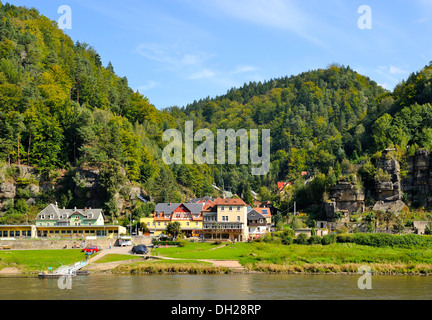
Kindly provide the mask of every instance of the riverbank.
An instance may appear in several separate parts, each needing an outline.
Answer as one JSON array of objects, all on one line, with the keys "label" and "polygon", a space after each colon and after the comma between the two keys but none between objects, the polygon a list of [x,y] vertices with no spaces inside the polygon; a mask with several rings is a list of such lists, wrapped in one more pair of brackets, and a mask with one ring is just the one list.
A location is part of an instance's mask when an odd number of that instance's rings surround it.
[{"label": "riverbank", "polygon": [[[130,255],[130,248],[106,249],[91,258],[85,270],[95,273],[114,274],[231,274],[236,273],[269,274],[357,274],[360,266],[369,266],[375,275],[432,275],[432,249],[428,248],[418,249],[396,248],[391,247],[379,248],[352,244],[312,245],[286,245],[263,243],[241,243],[217,245],[209,243],[189,243],[181,247],[165,247],[152,250],[148,257]],[[13,275],[33,276],[42,270],[46,270],[50,267],[55,269],[63,265],[68,265],[85,260],[85,254],[78,250],[32,250],[0,251],[0,276]]]}]

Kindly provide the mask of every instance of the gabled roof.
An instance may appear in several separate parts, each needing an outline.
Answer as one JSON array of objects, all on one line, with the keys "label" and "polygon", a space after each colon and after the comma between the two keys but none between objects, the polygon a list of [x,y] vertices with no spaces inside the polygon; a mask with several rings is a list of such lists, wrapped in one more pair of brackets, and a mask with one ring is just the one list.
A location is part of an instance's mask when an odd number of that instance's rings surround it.
[{"label": "gabled roof", "polygon": [[242,199],[234,198],[228,198],[224,199],[220,198],[217,198],[213,203],[214,206],[220,206],[218,205],[225,206],[231,206],[229,205],[236,206],[247,206],[247,205]]},{"label": "gabled roof", "polygon": [[271,209],[269,208],[261,207],[260,208],[256,208],[252,209],[263,215],[264,217],[269,218],[273,215],[271,215]]},{"label": "gabled roof", "polygon": [[44,216],[54,215],[54,220],[58,220],[61,222],[67,222],[73,214],[81,214],[84,218],[84,220],[97,220],[101,215],[103,219],[103,209],[94,209],[90,208],[80,209],[64,209],[66,208],[60,209],[57,205],[50,204],[37,215],[36,220],[46,220],[48,219],[42,219],[41,216],[46,215]]},{"label": "gabled roof", "polygon": [[200,214],[203,210],[204,204],[202,203],[160,203],[156,205],[155,209],[155,213],[159,213],[163,212],[165,214],[171,214],[182,205],[188,209],[192,214]]},{"label": "gabled roof", "polygon": [[155,208],[155,212],[157,213],[161,213],[162,212],[166,214],[172,214],[179,206],[180,208],[181,203],[158,203]]},{"label": "gabled roof", "polygon": [[266,217],[262,215],[262,214],[255,210],[251,210],[248,214],[247,216],[248,220],[255,220],[264,219],[265,221]]},{"label": "gabled roof", "polygon": [[203,211],[204,203],[184,203],[183,205],[193,214],[199,214]]}]

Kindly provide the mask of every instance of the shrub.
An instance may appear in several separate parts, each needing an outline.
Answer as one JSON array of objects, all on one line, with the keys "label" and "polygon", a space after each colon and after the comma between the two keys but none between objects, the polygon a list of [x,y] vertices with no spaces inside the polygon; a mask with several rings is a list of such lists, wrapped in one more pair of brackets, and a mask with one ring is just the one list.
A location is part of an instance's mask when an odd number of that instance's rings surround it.
[{"label": "shrub", "polygon": [[296,243],[302,245],[304,245],[308,244],[308,238],[306,234],[302,233],[298,235],[296,239]]},{"label": "shrub", "polygon": [[312,245],[317,244],[321,244],[322,242],[322,238],[319,236],[314,235],[312,236],[308,239],[308,243]]},{"label": "shrub", "polygon": [[295,234],[295,232],[290,228],[288,228],[283,231],[284,236],[294,238]]},{"label": "shrub", "polygon": [[181,245],[181,243],[176,241],[154,241],[153,244],[156,245],[163,245],[161,246],[169,245],[174,246],[178,245],[177,246]]},{"label": "shrub", "polygon": [[293,238],[291,237],[283,237],[282,240],[282,244],[286,245],[290,245],[293,244]]},{"label": "shrub", "polygon": [[322,239],[322,244],[325,245],[329,245],[336,242],[336,236],[335,234],[331,234],[329,235],[325,235]]},{"label": "shrub", "polygon": [[361,245],[365,245],[379,247],[396,247],[413,248],[413,247],[420,248],[432,247],[432,237],[428,236],[418,235],[413,234],[401,235],[395,235],[379,233],[369,234],[359,233],[354,235],[354,243]]},{"label": "shrub", "polygon": [[344,234],[338,234],[336,240],[339,243],[353,243],[354,241],[354,234],[342,233]]}]

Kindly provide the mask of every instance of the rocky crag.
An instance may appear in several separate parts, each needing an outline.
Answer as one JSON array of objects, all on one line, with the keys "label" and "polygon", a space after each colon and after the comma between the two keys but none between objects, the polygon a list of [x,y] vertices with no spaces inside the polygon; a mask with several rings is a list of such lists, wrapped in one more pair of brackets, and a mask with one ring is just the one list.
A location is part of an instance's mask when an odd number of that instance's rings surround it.
[{"label": "rocky crag", "polygon": [[337,185],[332,189],[330,196],[330,200],[326,202],[325,207],[328,220],[334,220],[336,211],[343,212],[346,216],[363,212],[367,209],[371,209],[377,211],[391,212],[397,215],[406,208],[411,207],[422,207],[426,208],[432,206],[432,156],[430,152],[425,150],[419,150],[412,156],[406,158],[402,170],[400,162],[393,156],[393,150],[385,150],[381,158],[377,163],[377,167],[380,173],[375,176],[375,184],[373,190],[368,190],[373,197],[374,201],[373,205],[369,207],[365,207],[365,201],[364,192],[359,190],[356,186],[356,182],[339,181]]},{"label": "rocky crag", "polygon": [[[28,207],[54,202],[60,201],[59,205],[67,205],[64,203],[74,202],[74,206],[81,207],[103,208],[106,201],[99,179],[99,170],[96,168],[86,168],[76,169],[73,175],[65,170],[56,172],[56,177],[48,181],[44,180],[38,173],[36,169],[25,166],[17,166],[13,165],[0,167],[0,216],[7,210],[15,204],[17,199],[24,199]],[[136,200],[141,195],[146,193],[139,187],[129,184],[121,186],[121,190],[115,195],[118,211],[123,212],[127,209],[131,209],[131,203]]]}]

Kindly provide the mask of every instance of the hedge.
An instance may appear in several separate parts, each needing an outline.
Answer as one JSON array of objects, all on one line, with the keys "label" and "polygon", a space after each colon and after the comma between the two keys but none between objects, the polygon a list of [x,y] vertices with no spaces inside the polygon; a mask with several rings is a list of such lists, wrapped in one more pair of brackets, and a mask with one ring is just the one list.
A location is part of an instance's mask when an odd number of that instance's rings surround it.
[{"label": "hedge", "polygon": [[175,241],[154,241],[153,244],[156,245],[172,245],[176,246],[177,245],[181,245],[181,242]]},{"label": "hedge", "polygon": [[336,243],[336,234],[328,234],[330,235],[326,235],[322,237],[322,245],[329,245],[333,243]]},{"label": "hedge", "polygon": [[398,247],[411,248],[413,247],[420,248],[432,247],[432,236],[426,236],[413,234],[399,235],[379,233],[357,233],[355,234],[341,234],[337,235],[337,242],[342,243],[354,243],[360,245],[364,245],[378,247]]}]

